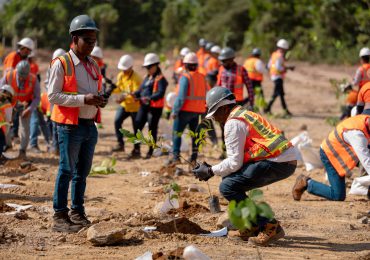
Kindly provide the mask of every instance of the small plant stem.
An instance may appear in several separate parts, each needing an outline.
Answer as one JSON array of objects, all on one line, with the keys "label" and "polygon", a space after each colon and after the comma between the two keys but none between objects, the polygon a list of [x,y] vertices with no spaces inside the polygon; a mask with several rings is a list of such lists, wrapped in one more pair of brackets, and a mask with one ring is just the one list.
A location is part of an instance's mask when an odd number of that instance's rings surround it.
[{"label": "small plant stem", "polygon": [[210,197],[212,197],[210,186],[208,180],[207,183],[206,181],[207,185]]}]

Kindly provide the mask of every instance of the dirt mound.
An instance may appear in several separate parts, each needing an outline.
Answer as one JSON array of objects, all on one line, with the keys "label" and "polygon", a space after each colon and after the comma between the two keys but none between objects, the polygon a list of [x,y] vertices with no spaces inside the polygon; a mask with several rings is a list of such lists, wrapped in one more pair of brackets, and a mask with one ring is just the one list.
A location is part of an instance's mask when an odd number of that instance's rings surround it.
[{"label": "dirt mound", "polygon": [[173,215],[180,214],[180,215],[190,217],[195,215],[199,213],[204,213],[209,212],[209,209],[206,207],[202,205],[196,203],[194,204],[188,204],[187,201],[184,201],[180,207],[179,209],[173,209],[168,212],[169,215]]},{"label": "dirt mound", "polygon": [[11,207],[5,204],[5,202],[0,200],[0,213],[8,212],[13,211],[14,211],[14,208]]},{"label": "dirt mound", "polygon": [[157,231],[164,233],[173,233],[194,234],[201,234],[208,233],[210,232],[203,229],[197,224],[184,217],[182,217],[174,220],[176,223],[176,230],[173,221],[162,223],[157,224]]},{"label": "dirt mound", "polygon": [[155,260],[159,260],[176,259],[185,259],[182,257],[184,249],[183,247],[180,247],[172,251],[164,253],[162,252],[158,252],[153,254],[152,259]]}]

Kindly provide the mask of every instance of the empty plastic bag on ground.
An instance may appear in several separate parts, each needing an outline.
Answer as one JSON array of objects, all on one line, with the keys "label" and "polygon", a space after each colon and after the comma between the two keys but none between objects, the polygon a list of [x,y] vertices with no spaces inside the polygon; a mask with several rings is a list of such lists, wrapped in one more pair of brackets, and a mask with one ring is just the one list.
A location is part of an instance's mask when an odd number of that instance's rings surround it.
[{"label": "empty plastic bag on ground", "polygon": [[370,185],[370,175],[365,175],[367,176],[358,177],[353,180],[349,194],[356,195],[367,195],[368,190]]}]

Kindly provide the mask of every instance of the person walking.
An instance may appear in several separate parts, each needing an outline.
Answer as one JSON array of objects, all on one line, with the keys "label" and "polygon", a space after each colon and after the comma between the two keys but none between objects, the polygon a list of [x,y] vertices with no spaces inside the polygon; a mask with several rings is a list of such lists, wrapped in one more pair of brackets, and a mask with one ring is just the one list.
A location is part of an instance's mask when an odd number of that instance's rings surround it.
[{"label": "person walking", "polygon": [[[141,105],[135,120],[137,129],[141,131],[144,127],[147,122],[149,129],[155,141],[157,141],[158,126],[162,113],[164,105],[164,97],[168,83],[161,70],[159,66],[160,62],[158,55],[154,53],[149,53],[145,55],[144,60],[143,67],[145,67],[147,71],[147,74],[139,88],[140,89],[133,93],[135,97],[140,100]],[[152,155],[154,150],[150,147],[145,159],[149,159]],[[140,158],[140,151],[138,151],[132,154],[132,158]]]},{"label": "person walking", "polygon": [[268,63],[269,70],[271,79],[274,83],[274,91],[270,101],[267,106],[264,110],[264,113],[271,114],[271,108],[276,98],[279,97],[286,116],[292,116],[291,112],[288,109],[285,99],[284,85],[283,84],[285,75],[288,70],[294,70],[294,66],[287,66],[285,63],[285,55],[289,47],[289,43],[285,39],[281,39],[276,43],[277,51],[273,52]]},{"label": "person walking", "polygon": [[326,185],[302,174],[297,177],[295,185],[293,186],[292,193],[294,200],[299,201],[306,189],[308,193],[330,200],[337,201],[344,201],[346,197],[346,189],[345,178],[352,175],[351,170],[360,163],[370,176],[370,152],[369,148],[370,138],[370,115],[362,114],[342,120],[322,143],[320,149],[320,157],[325,167],[330,185]]},{"label": "person walking", "polygon": [[[238,105],[234,94],[228,89],[216,86],[207,93],[206,102],[208,109],[206,118],[212,118],[216,121],[225,126],[224,130],[225,134],[225,142],[227,153],[227,158],[217,164],[212,166],[205,162],[193,169],[194,176],[201,181],[206,181],[216,175],[222,177],[219,189],[223,197],[229,201],[234,201],[239,202],[247,198],[247,192],[253,189],[265,186],[287,178],[293,174],[297,166],[296,155],[296,150],[292,145],[284,136],[281,130],[270,123],[260,115]],[[252,228],[242,232],[238,231],[235,232],[229,231],[229,238],[240,238],[253,244],[265,246],[272,242],[284,237],[284,231],[279,222],[275,219],[270,220],[263,217],[257,217],[258,226]]]},{"label": "person walking", "polygon": [[[126,118],[131,117],[132,125],[135,135],[137,131],[135,120],[138,111],[140,107],[140,103],[133,95],[134,92],[138,90],[142,82],[142,78],[138,74],[133,68],[134,61],[131,55],[123,55],[120,59],[118,64],[118,68],[120,71],[117,77],[117,88],[112,92],[118,95],[116,101],[120,105],[116,112],[114,123],[115,130],[117,141],[117,146],[112,149],[112,151],[116,152],[125,150],[123,135],[120,131],[123,123]],[[139,146],[138,144],[134,144],[134,149],[131,154],[134,156],[140,153]]]},{"label": "person walking", "polygon": [[[53,204],[54,213],[53,218],[53,231],[62,232],[77,232],[84,226],[88,226],[90,222],[85,214],[84,201],[84,196],[86,188],[86,179],[91,169],[95,147],[98,139],[98,134],[95,122],[100,123],[100,108],[105,106],[108,100],[98,94],[101,89],[102,77],[99,67],[95,61],[89,56],[96,43],[98,30],[94,21],[87,15],[79,15],[72,20],[69,29],[73,44],[73,49],[53,60],[50,70],[48,89],[48,98],[53,107],[51,118],[57,125],[60,154],[58,173],[56,177]],[[68,199],[68,190],[71,182],[71,211],[69,216]]]}]

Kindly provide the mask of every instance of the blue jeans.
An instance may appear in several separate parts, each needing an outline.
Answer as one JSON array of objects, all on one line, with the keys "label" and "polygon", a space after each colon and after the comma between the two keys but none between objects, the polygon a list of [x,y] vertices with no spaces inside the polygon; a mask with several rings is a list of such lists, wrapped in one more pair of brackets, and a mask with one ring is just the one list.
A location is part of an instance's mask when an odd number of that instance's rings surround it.
[{"label": "blue jeans", "polygon": [[[173,124],[173,154],[174,158],[178,159],[180,154],[181,142],[181,136],[185,129],[187,125],[189,125],[189,129],[193,132],[195,133],[199,122],[199,118],[200,114],[191,112],[181,111],[180,111]],[[195,145],[196,138],[192,136],[192,150],[191,161],[196,160],[197,158],[198,152],[198,148],[196,144]]]},{"label": "blue jeans", "polygon": [[53,203],[53,207],[56,212],[68,211],[68,196],[69,182],[71,181],[71,208],[80,212],[84,212],[84,197],[86,186],[86,179],[91,169],[94,152],[98,137],[98,133],[95,125],[92,121],[92,124],[80,124],[77,126],[59,125],[57,126],[58,132],[60,155],[59,168],[55,184]]},{"label": "blue jeans", "polygon": [[57,123],[56,123],[52,121],[51,120],[52,126],[52,147],[54,151],[59,151],[58,136]]},{"label": "blue jeans", "polygon": [[327,173],[330,186],[320,183],[311,179],[309,180],[307,190],[311,194],[313,194],[318,196],[323,197],[329,200],[340,201],[344,201],[346,196],[345,177],[341,177],[337,172],[330,162],[327,156],[321,148],[320,153],[321,161],[323,162],[325,169]]},{"label": "blue jeans", "polygon": [[41,112],[37,109],[36,109],[32,112],[31,116],[30,125],[30,146],[33,147],[38,147],[38,140],[39,130],[41,127],[41,131],[44,137],[46,142],[49,143],[50,139],[50,130],[47,122],[44,117],[43,113]]},{"label": "blue jeans", "polygon": [[[134,133],[138,132],[137,131],[136,124],[135,125],[136,112],[126,112],[125,108],[124,108],[120,106],[117,110],[114,121],[115,130],[117,141],[120,145],[124,145],[124,141],[122,133],[119,131],[122,127],[122,125],[125,119],[128,119],[126,118],[131,117]],[[139,147],[137,144],[135,147]]]}]

